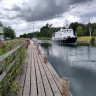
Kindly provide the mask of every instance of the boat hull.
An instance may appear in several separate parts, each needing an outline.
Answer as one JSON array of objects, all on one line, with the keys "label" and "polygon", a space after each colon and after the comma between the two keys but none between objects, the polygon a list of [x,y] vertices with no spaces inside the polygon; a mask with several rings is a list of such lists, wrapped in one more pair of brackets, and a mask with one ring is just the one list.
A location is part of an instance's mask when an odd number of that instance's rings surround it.
[{"label": "boat hull", "polygon": [[52,40],[55,42],[62,44],[75,44],[77,39],[77,37],[73,38],[69,38],[60,40]]}]

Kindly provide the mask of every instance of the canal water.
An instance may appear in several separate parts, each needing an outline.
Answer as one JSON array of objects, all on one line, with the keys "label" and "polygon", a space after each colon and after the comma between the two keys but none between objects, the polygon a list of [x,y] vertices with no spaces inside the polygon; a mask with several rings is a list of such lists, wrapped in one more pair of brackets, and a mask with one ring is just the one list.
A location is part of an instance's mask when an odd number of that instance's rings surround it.
[{"label": "canal water", "polygon": [[96,96],[96,47],[93,47],[89,45],[60,45],[55,43],[51,41],[43,40],[45,41],[41,40],[36,41],[38,42],[40,48],[44,55],[45,54],[48,58],[49,62],[51,63],[53,67],[61,78],[64,77],[68,78],[70,82],[70,90],[73,96]]}]

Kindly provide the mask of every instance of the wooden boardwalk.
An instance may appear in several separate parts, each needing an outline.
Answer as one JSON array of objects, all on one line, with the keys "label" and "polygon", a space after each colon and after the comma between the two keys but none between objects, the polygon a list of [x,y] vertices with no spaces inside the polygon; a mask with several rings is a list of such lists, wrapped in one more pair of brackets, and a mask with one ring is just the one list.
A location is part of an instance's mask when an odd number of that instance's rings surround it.
[{"label": "wooden boardwalk", "polygon": [[38,51],[36,46],[34,45],[33,41],[31,41],[29,47],[27,51],[29,51],[26,53],[28,53],[26,61],[26,65],[24,66],[23,71],[20,77],[19,78],[20,86],[17,96],[71,96],[69,95],[62,95],[61,89],[62,89],[60,77],[58,75],[52,67],[50,63],[48,61],[45,65],[44,60],[44,56],[41,54],[38,55]]}]

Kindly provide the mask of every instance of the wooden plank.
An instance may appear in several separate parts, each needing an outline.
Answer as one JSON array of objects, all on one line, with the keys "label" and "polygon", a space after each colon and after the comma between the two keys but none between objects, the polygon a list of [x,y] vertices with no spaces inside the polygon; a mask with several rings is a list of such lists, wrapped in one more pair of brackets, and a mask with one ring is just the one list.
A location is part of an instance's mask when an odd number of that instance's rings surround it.
[{"label": "wooden plank", "polygon": [[61,91],[61,87],[62,89],[61,84],[61,80],[57,73],[56,72],[52,67],[50,63],[49,62],[46,64],[52,75],[60,91]]},{"label": "wooden plank", "polygon": [[[56,83],[60,91],[61,91],[61,87],[62,89],[61,84],[61,79],[60,78],[50,63],[48,62],[46,65],[48,68]],[[40,56],[40,57],[43,63],[43,56]]]},{"label": "wooden plank", "polygon": [[[37,63],[39,63],[37,61],[36,54],[34,53],[35,66],[36,72],[37,83],[38,89],[38,96],[45,96],[45,93],[43,84],[40,72],[39,68]],[[34,51],[34,52],[36,52],[35,48]]]},{"label": "wooden plank", "polygon": [[[48,62],[46,65],[48,68],[50,72],[53,77],[56,84],[60,91],[61,93],[62,91],[62,82],[60,78],[50,63]],[[44,56],[42,56],[44,55],[40,56],[42,62],[44,62],[43,59]],[[70,96],[72,96],[71,92],[69,91]]]},{"label": "wooden plank", "polygon": [[30,95],[30,72],[31,60],[31,50],[28,52],[30,53],[29,57],[27,70],[25,82],[23,94],[23,96],[29,95],[28,96]]},{"label": "wooden plank", "polygon": [[[54,80],[54,78],[53,78],[52,74],[50,72],[47,66],[46,65],[45,63],[42,63],[43,67],[46,72],[46,75],[47,75],[49,81],[51,86],[51,87],[55,96],[62,96],[60,90],[58,88]],[[42,59],[40,58],[42,60]],[[41,56],[40,56],[41,57]]]},{"label": "wooden plank", "polygon": [[34,54],[34,50],[32,48],[32,56],[31,63],[32,61],[31,66],[31,95],[29,96],[37,96],[37,91],[36,78],[35,68],[33,55]]},{"label": "wooden plank", "polygon": [[24,83],[26,76],[27,71],[26,73],[28,64],[29,58],[29,54],[30,56],[29,52],[29,48],[27,51],[27,55],[25,63],[26,63],[23,68],[23,72],[21,73],[19,82],[20,86],[18,90],[17,96],[22,96],[23,94],[23,92],[24,88],[23,90],[24,86]]},{"label": "wooden plank", "polygon": [[41,55],[36,54],[38,62],[38,66],[39,66],[41,72],[42,78],[43,81],[46,94],[46,96],[53,96],[53,92],[52,91],[49,83],[45,72],[41,63],[42,63],[40,60],[39,56]]},{"label": "wooden plank", "polygon": [[27,64],[25,64],[23,68],[23,72],[21,73],[19,82],[20,86],[18,90],[19,90],[17,94],[17,96],[22,96],[23,92],[24,85],[24,81],[26,76]]}]

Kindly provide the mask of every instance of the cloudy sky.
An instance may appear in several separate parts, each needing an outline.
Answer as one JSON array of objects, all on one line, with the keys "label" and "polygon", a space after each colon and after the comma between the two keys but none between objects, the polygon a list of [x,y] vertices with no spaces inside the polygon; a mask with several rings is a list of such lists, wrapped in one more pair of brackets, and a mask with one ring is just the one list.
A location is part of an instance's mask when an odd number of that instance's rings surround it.
[{"label": "cloudy sky", "polygon": [[15,31],[17,36],[24,33],[29,33],[33,31],[33,20],[34,22],[35,31],[39,31],[41,27],[48,23],[53,25],[53,27],[60,27],[64,26],[66,18],[70,24],[70,22],[75,22],[77,21],[81,23],[88,23],[90,18],[91,23],[92,22],[96,22],[96,0],[0,0],[0,19],[3,24],[3,25],[7,26],[11,26]]}]

